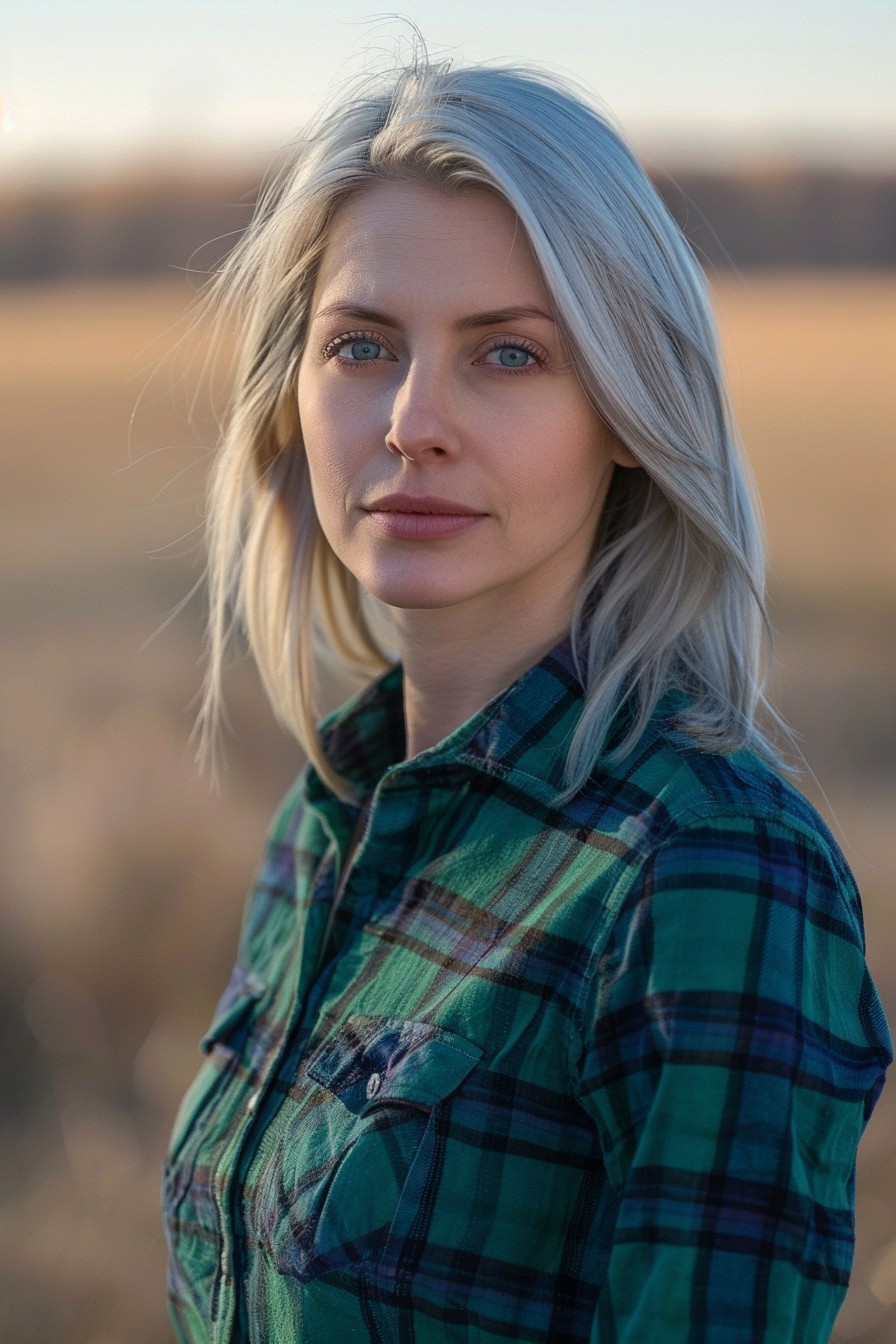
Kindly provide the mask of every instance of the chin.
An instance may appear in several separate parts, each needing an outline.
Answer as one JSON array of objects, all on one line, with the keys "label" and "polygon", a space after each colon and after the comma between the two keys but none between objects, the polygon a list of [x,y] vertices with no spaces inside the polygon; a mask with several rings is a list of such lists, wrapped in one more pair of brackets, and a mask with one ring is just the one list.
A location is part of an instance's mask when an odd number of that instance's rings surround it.
[{"label": "chin", "polygon": [[434,591],[431,586],[364,585],[367,591],[385,605],[398,610],[433,610],[446,609],[460,604],[474,594]]},{"label": "chin", "polygon": [[479,590],[479,585],[474,584],[466,585],[445,582],[444,576],[409,574],[400,576],[362,572],[357,575],[361,586],[377,600],[390,607],[405,610],[437,610],[458,605],[475,596]]},{"label": "chin", "polygon": [[350,567],[362,588],[379,602],[398,609],[437,609],[452,606],[475,594],[481,586],[474,575],[459,573],[458,557],[418,555],[390,556],[385,564],[382,557],[369,557]]}]

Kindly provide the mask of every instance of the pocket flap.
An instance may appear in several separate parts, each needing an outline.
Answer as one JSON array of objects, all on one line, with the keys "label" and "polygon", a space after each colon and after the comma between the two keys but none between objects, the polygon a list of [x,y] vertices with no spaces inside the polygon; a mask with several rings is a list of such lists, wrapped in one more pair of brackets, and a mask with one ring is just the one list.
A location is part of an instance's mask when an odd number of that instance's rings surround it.
[{"label": "pocket flap", "polygon": [[339,1098],[348,1109],[357,1114],[385,1102],[400,1102],[430,1108],[454,1091],[481,1058],[482,1048],[450,1031],[429,1023],[353,1013],[332,1039],[326,1043],[307,1068],[307,1074]]},{"label": "pocket flap", "polygon": [[229,983],[217,1005],[209,1028],[199,1044],[203,1054],[209,1054],[215,1045],[231,1033],[266,991],[266,985],[258,975],[238,965],[234,970]]}]

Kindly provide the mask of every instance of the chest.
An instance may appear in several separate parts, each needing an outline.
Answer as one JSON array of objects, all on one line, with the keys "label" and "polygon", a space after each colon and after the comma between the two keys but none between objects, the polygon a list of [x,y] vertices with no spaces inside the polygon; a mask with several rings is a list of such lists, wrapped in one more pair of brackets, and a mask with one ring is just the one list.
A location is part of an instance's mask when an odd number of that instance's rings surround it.
[{"label": "chest", "polygon": [[[272,905],[256,936],[265,940],[267,974],[236,981],[206,1039],[207,1060],[177,1123],[166,1172],[166,1212],[175,1268],[185,1265],[183,1291],[200,1311],[225,1311],[228,1291],[241,1297],[249,1316],[274,1293],[283,1297],[282,1312],[297,1310],[301,1296],[342,1275],[394,1285],[410,1282],[423,1263],[490,1247],[515,1268],[544,1272],[545,1257],[561,1257],[576,1210],[583,1198],[593,1214],[605,1198],[597,1135],[574,1095],[575,1006],[581,981],[625,882],[626,865],[613,838],[546,830],[540,817],[495,829],[495,816],[469,817],[461,829],[447,816],[422,827],[405,811],[402,824],[361,827],[349,864],[341,865],[338,845],[298,846],[293,901]],[[585,1218],[578,1235],[599,1237],[599,1227]]]}]

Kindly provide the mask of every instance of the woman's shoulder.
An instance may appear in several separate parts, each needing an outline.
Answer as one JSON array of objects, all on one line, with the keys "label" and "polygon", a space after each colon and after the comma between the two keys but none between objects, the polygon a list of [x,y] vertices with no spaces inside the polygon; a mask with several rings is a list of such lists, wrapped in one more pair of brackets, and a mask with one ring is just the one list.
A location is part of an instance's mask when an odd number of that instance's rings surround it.
[{"label": "woman's shoulder", "polygon": [[854,876],[830,828],[811,800],[752,750],[724,754],[700,750],[677,732],[658,729],[643,742],[625,770],[625,789],[633,801],[640,788],[640,815],[652,824],[633,828],[640,841],[625,870],[607,937],[596,938],[585,992],[603,1005],[611,999],[618,979],[626,1006],[640,1004],[648,991],[688,996],[714,1012],[728,995],[732,1005],[781,1004],[870,1053],[874,1087],[892,1052],[884,1012],[867,968],[861,902]]},{"label": "woman's shoulder", "polygon": [[706,750],[678,728],[672,716],[656,715],[642,743],[620,770],[633,797],[640,795],[657,821],[652,838],[658,845],[681,830],[697,828],[702,824],[721,826],[764,822],[775,829],[801,835],[807,844],[816,845],[849,870],[841,850],[826,820],[802,790],[751,748],[728,752]]},{"label": "woman's shoulder", "polygon": [[864,944],[861,904],[854,875],[827,821],[808,797],[755,751],[743,749],[727,753],[705,750],[676,726],[674,716],[656,714],[635,749],[579,801],[581,822],[589,809],[594,830],[613,835],[626,846],[624,867],[636,887],[656,880],[657,874],[677,872],[680,881],[713,871],[731,892],[763,885],[785,899],[787,891],[804,906],[848,923],[859,946]]}]

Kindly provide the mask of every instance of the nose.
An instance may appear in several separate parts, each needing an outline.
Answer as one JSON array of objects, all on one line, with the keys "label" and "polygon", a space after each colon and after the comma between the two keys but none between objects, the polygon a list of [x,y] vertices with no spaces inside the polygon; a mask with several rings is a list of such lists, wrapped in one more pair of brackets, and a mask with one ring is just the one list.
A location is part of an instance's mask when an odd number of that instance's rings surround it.
[{"label": "nose", "polygon": [[387,450],[409,461],[437,458],[453,454],[457,446],[457,429],[452,409],[453,398],[447,377],[433,362],[411,361],[405,376],[396,389],[392,405],[390,425],[385,439]]}]

